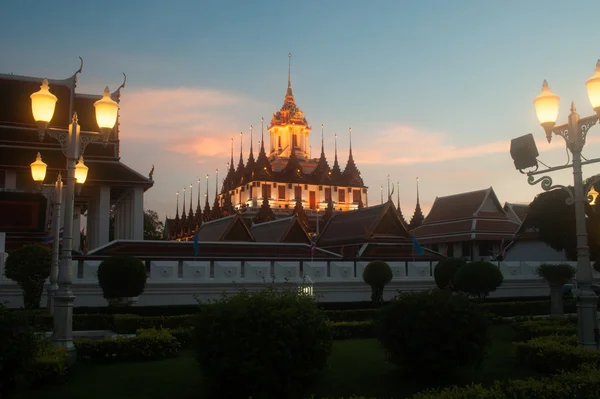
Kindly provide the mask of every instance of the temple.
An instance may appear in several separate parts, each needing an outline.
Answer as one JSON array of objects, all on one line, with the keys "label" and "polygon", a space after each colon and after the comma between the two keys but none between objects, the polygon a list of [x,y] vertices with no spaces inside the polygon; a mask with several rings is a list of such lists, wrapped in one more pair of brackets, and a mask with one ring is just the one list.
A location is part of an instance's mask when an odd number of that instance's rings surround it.
[{"label": "temple", "polygon": [[203,222],[229,216],[237,212],[241,213],[249,225],[297,215],[310,231],[318,230],[318,219],[329,219],[333,213],[360,209],[367,205],[367,190],[352,154],[351,128],[349,131],[349,153],[343,170],[338,159],[336,134],[333,165],[330,166],[325,154],[323,128],[321,124],[321,145],[319,157],[312,157],[309,143],[312,129],[301,109],[297,106],[292,89],[290,64],[288,67],[288,80],[283,105],[272,117],[267,127],[268,143],[265,139],[264,119],[262,122],[258,154],[254,154],[252,126],[250,132],[250,145],[246,162],[243,151],[243,135],[240,133],[240,153],[236,168],[234,158],[234,139],[231,143],[231,154],[226,175],[219,186],[218,176],[215,188],[215,200],[210,210],[207,192],[203,211],[200,205],[200,191],[195,214],[192,208],[193,198],[190,194],[189,212],[186,208],[184,195],[181,217],[177,206],[175,219],[166,219],[166,239],[189,239]]},{"label": "temple", "polygon": [[[33,116],[30,95],[40,89],[43,79],[39,77],[20,76],[11,74],[0,74],[0,254],[30,243],[49,244],[53,238],[50,225],[54,199],[52,194],[57,175],[67,176],[65,155],[61,149],[61,144],[48,133],[40,140]],[[153,187],[152,173],[146,177],[121,162],[119,116],[109,136],[106,146],[99,142],[90,142],[85,149],[85,162],[90,169],[84,184],[77,184],[75,197],[73,250],[89,251],[109,243],[109,229],[114,228],[114,239],[143,240],[143,198],[145,191]],[[73,113],[77,113],[81,131],[90,132],[98,129],[93,105],[101,96],[77,92],[77,79],[81,69],[67,79],[49,79],[50,91],[57,97],[56,109],[48,130],[67,130]],[[30,165],[39,153],[48,166],[43,186],[33,182]],[[112,99],[119,103],[124,83],[111,94]],[[114,227],[110,223],[111,211],[115,217]],[[80,242],[80,233],[84,230],[85,242]],[[87,216],[86,225],[81,224],[82,215]]]}]

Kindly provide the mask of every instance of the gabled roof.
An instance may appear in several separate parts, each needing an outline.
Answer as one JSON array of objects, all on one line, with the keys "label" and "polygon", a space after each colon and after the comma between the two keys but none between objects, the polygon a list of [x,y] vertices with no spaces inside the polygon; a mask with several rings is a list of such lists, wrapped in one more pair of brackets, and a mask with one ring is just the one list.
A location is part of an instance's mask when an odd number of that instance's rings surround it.
[{"label": "gabled roof", "polygon": [[487,189],[436,198],[429,214],[425,219],[422,225],[411,231],[423,243],[454,242],[476,240],[495,240],[510,239],[517,230],[520,224],[509,219],[491,187]]},{"label": "gabled roof", "polygon": [[506,202],[503,208],[511,220],[521,223],[524,221],[527,214],[529,208],[529,204],[519,204]]},{"label": "gabled roof", "polygon": [[[506,216],[492,188],[486,189],[440,197],[436,198],[429,213],[423,222],[424,225],[436,222],[452,221],[471,218],[477,216],[489,216],[504,217]],[[494,210],[484,209],[484,206],[489,198],[496,207]]]},{"label": "gabled roof", "polygon": [[198,230],[198,241],[244,241],[248,242],[255,241],[254,238],[246,226],[240,214],[236,213],[236,214],[203,223]]},{"label": "gabled roof", "polygon": [[[296,216],[292,216],[267,222],[256,224],[252,227],[250,231],[257,242],[297,242],[310,243],[310,238],[306,230],[303,225]],[[300,242],[297,236],[292,237],[291,232],[300,232]]]},{"label": "gabled roof", "polygon": [[410,236],[405,225],[402,221],[392,201],[389,201],[384,204],[356,210],[335,213],[328,222],[325,228],[318,239],[317,246],[325,247],[348,243],[368,242],[374,239],[386,239],[406,241]]}]

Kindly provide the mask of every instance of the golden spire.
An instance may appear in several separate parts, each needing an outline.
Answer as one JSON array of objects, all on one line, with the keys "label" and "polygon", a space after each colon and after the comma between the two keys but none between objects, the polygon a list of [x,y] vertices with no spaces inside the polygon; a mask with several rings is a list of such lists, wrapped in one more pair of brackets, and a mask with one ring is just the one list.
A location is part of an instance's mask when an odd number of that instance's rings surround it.
[{"label": "golden spire", "polygon": [[291,53],[288,53],[288,88],[291,88]]}]

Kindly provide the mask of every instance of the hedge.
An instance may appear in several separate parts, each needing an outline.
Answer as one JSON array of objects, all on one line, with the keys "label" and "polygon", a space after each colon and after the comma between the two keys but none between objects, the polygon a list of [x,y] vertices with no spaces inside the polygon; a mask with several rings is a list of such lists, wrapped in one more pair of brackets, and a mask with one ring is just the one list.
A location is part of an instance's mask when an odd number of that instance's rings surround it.
[{"label": "hedge", "polygon": [[534,318],[536,319],[514,320],[512,325],[517,335],[515,341],[527,341],[533,338],[544,336],[555,335],[569,336],[577,334],[577,328],[576,319],[566,318]]},{"label": "hedge", "polygon": [[[107,309],[103,313],[73,314],[73,326],[75,331],[88,330],[112,330],[121,334],[133,334],[137,329],[160,328],[186,328],[192,325],[194,316],[201,309],[198,305],[192,306],[185,305],[185,307],[180,306],[166,307],[131,307],[124,310],[131,313],[118,313],[122,310],[114,311],[113,307],[97,308],[87,308],[91,310]],[[488,313],[493,321],[502,321],[501,317],[516,317],[548,314],[550,309],[550,301],[516,301],[514,302],[485,302],[478,305]],[[358,322],[374,320],[379,309],[351,309],[349,310],[326,310],[327,317],[333,322]],[[37,312],[32,315],[37,330],[48,331],[52,329],[52,316],[46,313]],[[150,316],[143,316],[132,312],[145,313],[153,313],[148,309],[161,308],[165,313],[169,309],[185,309],[189,313],[169,316],[162,315]],[[572,301],[565,305],[567,313],[576,312],[575,305]],[[115,312],[110,314],[108,310]]]},{"label": "hedge", "polygon": [[109,338],[101,340],[95,340],[83,339],[74,341],[78,357],[80,359],[95,361],[128,361],[151,360],[161,359],[174,356],[179,352],[181,346],[177,339],[167,330],[148,329],[140,332],[140,334],[134,337],[125,337]]},{"label": "hedge", "polygon": [[66,380],[67,370],[67,350],[63,347],[55,346],[49,345],[42,345],[38,352],[37,356],[34,362],[32,370],[28,373],[27,378],[28,382],[34,386],[38,386],[46,384],[55,384],[64,382]]},{"label": "hedge", "polygon": [[516,343],[516,355],[518,361],[530,369],[538,372],[552,374],[562,370],[572,370],[577,368],[583,364],[590,364],[596,366],[600,366],[600,351],[585,349],[577,345],[577,335],[569,336],[550,335],[541,337],[534,338],[526,342],[520,343]]},{"label": "hedge", "polygon": [[573,398],[578,399],[596,398],[600,397],[600,370],[589,366],[585,365],[575,372],[565,373],[560,373],[550,378],[519,380],[511,380],[504,382],[496,381],[494,385],[488,388],[475,384],[464,387],[451,387],[440,390],[428,390],[415,395],[410,399],[530,399],[534,398],[555,399]]}]

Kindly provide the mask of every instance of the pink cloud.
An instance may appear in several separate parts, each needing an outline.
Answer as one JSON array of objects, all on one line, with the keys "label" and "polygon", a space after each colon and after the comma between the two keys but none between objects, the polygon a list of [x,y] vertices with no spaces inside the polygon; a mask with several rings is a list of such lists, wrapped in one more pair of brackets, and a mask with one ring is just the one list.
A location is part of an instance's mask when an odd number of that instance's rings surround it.
[{"label": "pink cloud", "polygon": [[[369,141],[356,147],[354,154],[358,164],[391,165],[422,164],[437,163],[446,161],[464,159],[502,153],[509,154],[510,146],[510,140],[500,140],[463,146],[454,144],[452,136],[446,133],[429,131],[406,125],[397,125],[371,135]],[[554,137],[552,143],[548,144],[543,134],[534,137],[539,153],[557,149],[564,149],[564,141],[559,137]],[[600,142],[600,137],[588,137],[588,143]]]}]

